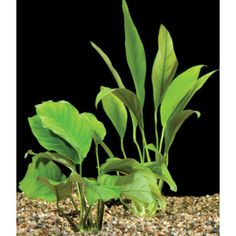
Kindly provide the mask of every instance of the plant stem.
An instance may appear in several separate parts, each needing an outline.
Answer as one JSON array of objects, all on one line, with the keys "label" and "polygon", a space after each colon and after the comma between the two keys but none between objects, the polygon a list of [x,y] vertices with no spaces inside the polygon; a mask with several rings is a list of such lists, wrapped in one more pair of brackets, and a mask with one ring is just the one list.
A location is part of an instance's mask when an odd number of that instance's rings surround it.
[{"label": "plant stem", "polygon": [[127,159],[127,158],[124,147],[124,141],[123,136],[120,140],[121,148],[124,158]]},{"label": "plant stem", "polygon": [[104,143],[106,142],[102,142],[100,143],[102,147],[111,159],[112,158],[114,157],[114,156],[112,152],[109,147]]},{"label": "plant stem", "polygon": [[98,145],[95,141],[95,150],[96,160],[97,164],[98,176],[100,176],[100,167],[99,156],[98,149]]},{"label": "plant stem", "polygon": [[[158,125],[157,119],[157,115],[158,109],[155,109],[154,114],[154,122],[155,132],[156,144],[156,148],[158,148],[159,144],[158,129],[157,123]],[[155,155],[155,159],[157,160],[157,152]]]},{"label": "plant stem", "polygon": [[134,124],[133,125],[133,141],[135,144],[137,148],[139,155],[141,164],[142,162],[143,164],[143,158],[140,147],[137,141],[136,136],[136,128]]},{"label": "plant stem", "polygon": [[104,207],[104,202],[102,200],[98,200],[98,204],[97,215],[97,223],[96,221],[97,230],[101,230],[103,221]]},{"label": "plant stem", "polygon": [[159,149],[159,153],[161,153],[163,143],[164,137],[164,128],[163,126],[161,136]]},{"label": "plant stem", "polygon": [[76,212],[79,213],[81,211],[79,211],[73,198],[71,194],[70,198],[74,207],[75,207]]},{"label": "plant stem", "polygon": [[143,144],[143,156],[144,158],[144,153],[146,150],[147,161],[150,162],[151,162],[150,155],[149,156],[149,151],[147,148],[145,149],[146,144],[147,146],[146,136],[145,138],[145,133],[144,129],[140,128],[142,136]]}]

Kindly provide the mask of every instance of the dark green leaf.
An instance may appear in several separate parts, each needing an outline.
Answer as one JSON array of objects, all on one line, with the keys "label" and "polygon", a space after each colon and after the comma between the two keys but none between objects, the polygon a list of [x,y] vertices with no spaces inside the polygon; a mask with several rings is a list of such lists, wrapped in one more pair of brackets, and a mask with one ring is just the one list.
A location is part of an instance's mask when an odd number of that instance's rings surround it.
[{"label": "dark green leaf", "polygon": [[189,110],[185,110],[180,112],[170,119],[168,123],[167,124],[165,131],[165,153],[168,153],[169,149],[172,144],[176,134],[186,119],[190,116],[195,113],[197,114],[198,118],[200,117],[200,113],[197,111]]},{"label": "dark green leaf", "polygon": [[158,39],[158,52],[154,61],[154,62],[152,70],[152,84],[153,88],[154,104],[154,108],[156,111],[158,107],[161,102],[166,91],[174,76],[178,66],[178,62],[175,53],[171,36],[170,35],[166,28],[162,25],[160,27]]},{"label": "dark green leaf", "polygon": [[146,64],[145,51],[137,30],[134,24],[130,15],[128,7],[125,1],[125,0],[122,1],[122,6],[124,17],[125,40],[125,46],[127,62],[131,72],[136,90],[137,97],[139,98],[141,102],[141,106],[143,107],[145,98],[145,86],[146,68]]}]

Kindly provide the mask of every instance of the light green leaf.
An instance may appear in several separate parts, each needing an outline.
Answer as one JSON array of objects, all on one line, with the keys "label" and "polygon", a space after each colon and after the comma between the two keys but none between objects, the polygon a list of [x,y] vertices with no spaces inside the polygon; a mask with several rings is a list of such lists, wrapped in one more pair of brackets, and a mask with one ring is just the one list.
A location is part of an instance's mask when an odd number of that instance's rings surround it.
[{"label": "light green leaf", "polygon": [[119,88],[113,89],[106,87],[102,87],[96,98],[96,100],[95,104],[97,107],[97,105],[103,98],[112,93],[114,95],[120,99],[126,107],[132,111],[140,127],[143,128],[144,126],[143,120],[143,116],[142,107],[140,102],[137,96],[131,91],[127,89],[123,88]]},{"label": "light green leaf", "polygon": [[125,159],[115,158],[116,157],[107,159],[105,163],[101,165],[100,170],[102,175],[103,174],[110,172],[117,171],[125,173],[130,173],[136,170],[140,170],[145,168],[139,162],[134,159],[130,158]]},{"label": "light green leaf", "polygon": [[94,180],[86,178],[83,178],[85,186],[85,190],[86,198],[88,202],[89,205],[93,205],[95,203],[99,200],[101,200],[104,202],[106,202],[112,199],[118,200],[117,199],[119,198],[120,194],[120,188],[116,186],[112,185],[105,185],[99,184]]},{"label": "light green leaf", "polygon": [[164,160],[164,159],[163,155],[159,152],[158,148],[152,143],[145,145],[144,148],[154,152],[156,153],[156,158],[159,160]]},{"label": "light green leaf", "polygon": [[164,162],[159,160],[160,161],[157,161],[146,163],[144,165],[149,168],[156,174],[158,178],[163,180],[169,184],[171,190],[175,192],[177,191],[177,186],[174,181],[169,172],[168,168],[167,168],[165,163]]},{"label": "light green leaf", "polygon": [[185,110],[180,112],[173,117],[172,117],[167,124],[165,131],[165,153],[168,153],[169,149],[172,144],[176,134],[186,119],[190,116],[195,113],[196,113],[199,119],[200,115],[200,112],[192,110]]},{"label": "light green leaf", "polygon": [[82,118],[76,108],[69,103],[65,101],[54,102],[52,101],[48,101],[43,103],[36,106],[36,111],[42,123],[43,127],[49,129],[57,135],[69,143],[77,152],[80,158],[77,163],[81,163],[86,156],[90,148],[92,140],[92,136],[93,134],[89,124],[86,119]]},{"label": "light green leaf", "polygon": [[[31,164],[29,164],[26,174],[23,180],[19,182],[19,187],[25,194],[28,198],[33,199],[40,199],[48,201],[54,201],[58,200],[54,192],[46,185],[39,181],[38,177],[44,177],[50,180],[55,181],[54,183],[60,184],[65,184],[66,178],[66,177],[61,171],[59,167],[52,161],[40,161],[36,166],[36,163],[39,158],[40,157],[34,156]],[[68,193],[62,193],[70,195],[70,191],[66,192]],[[69,190],[69,188],[70,184],[68,182],[68,189],[66,190]],[[62,186],[65,187],[64,185]]]},{"label": "light green leaf", "polygon": [[191,68],[182,73],[174,79],[168,88],[162,101],[160,110],[161,120],[162,126],[165,127],[169,119],[175,114],[179,112],[181,108],[179,107],[178,106],[181,101],[185,97],[196,82],[199,75],[200,71],[203,66],[204,65],[200,65],[192,67]]},{"label": "light green leaf", "polygon": [[65,156],[71,160],[75,163],[78,163],[79,157],[77,153],[72,147],[69,143],[64,140],[59,136],[54,133],[48,129],[43,127],[42,123],[40,119],[36,114],[35,116],[28,118],[28,119],[31,129],[32,132],[37,139],[41,146],[42,146],[49,151],[54,151],[59,153]]},{"label": "light green leaf", "polygon": [[102,99],[102,102],[103,108],[105,112],[111,121],[118,133],[121,138],[123,138],[125,134],[127,125],[127,111],[124,104],[122,102],[119,98],[112,94],[110,94],[108,95]]},{"label": "light green leaf", "polygon": [[83,112],[80,117],[85,119],[88,123],[90,127],[90,128],[93,132],[93,136],[95,140],[97,143],[101,143],[104,139],[106,135],[106,130],[102,122],[98,120],[97,120],[96,116],[91,113]]},{"label": "light green leaf", "polygon": [[125,87],[118,73],[114,67],[113,66],[108,56],[103,52],[101,48],[96,45],[95,43],[91,42],[91,44],[93,47],[98,53],[102,58],[107,65],[116,81],[118,85],[118,87],[123,88]]},{"label": "light green leaf", "polygon": [[146,68],[146,64],[145,51],[137,30],[134,24],[130,15],[128,7],[125,1],[125,0],[122,1],[122,6],[124,17],[125,40],[125,46],[127,62],[131,72],[133,79],[136,91],[137,96],[140,100],[142,108],[143,107],[145,98],[145,86]]},{"label": "light green leaf", "polygon": [[166,28],[162,25],[160,27],[158,38],[158,52],[154,61],[153,67],[152,70],[152,84],[153,88],[154,104],[154,108],[156,111],[158,107],[161,102],[166,91],[174,76],[178,66],[178,62],[175,53],[173,44],[172,39],[169,33]]}]

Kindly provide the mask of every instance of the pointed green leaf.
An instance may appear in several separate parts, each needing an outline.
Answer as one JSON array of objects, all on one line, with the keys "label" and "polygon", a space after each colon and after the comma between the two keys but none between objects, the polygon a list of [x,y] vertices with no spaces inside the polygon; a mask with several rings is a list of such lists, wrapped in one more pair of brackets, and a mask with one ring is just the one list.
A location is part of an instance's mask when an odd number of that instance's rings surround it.
[{"label": "pointed green leaf", "polygon": [[119,98],[112,94],[110,94],[108,95],[102,99],[102,102],[103,108],[105,112],[111,121],[118,133],[121,138],[123,138],[125,134],[127,125],[127,111],[124,104],[122,102]]},{"label": "pointed green leaf", "polygon": [[200,112],[192,110],[185,110],[180,112],[173,117],[172,117],[167,124],[165,131],[165,153],[168,153],[169,149],[172,144],[176,134],[186,119],[190,116],[195,113],[196,113],[199,119],[200,115]]},{"label": "pointed green leaf", "polygon": [[103,52],[101,48],[96,45],[95,43],[91,42],[91,44],[93,47],[98,53],[102,58],[107,65],[111,72],[117,83],[118,87],[123,88],[125,87],[118,73],[114,67],[113,66],[108,56]]},{"label": "pointed green leaf", "polygon": [[19,187],[25,194],[28,198],[33,199],[40,199],[48,201],[56,201],[57,199],[55,193],[46,185],[39,181],[38,177],[44,177],[51,180],[55,181],[59,184],[65,181],[66,180],[66,176],[62,173],[60,169],[55,163],[51,161],[46,161],[48,162],[43,161],[39,162],[36,166],[36,163],[39,157],[35,156],[34,155],[32,162],[28,167],[27,172],[23,180],[19,182]]},{"label": "pointed green leaf", "polygon": [[180,102],[177,107],[176,112],[179,111],[185,110],[184,109],[188,103],[194,95],[205,83],[210,77],[213,73],[214,74],[217,70],[214,71],[210,72],[204,75],[198,79],[197,80],[192,87],[185,96]]},{"label": "pointed green leaf", "polygon": [[174,76],[178,66],[178,62],[175,53],[173,44],[172,39],[169,33],[166,28],[162,25],[160,27],[158,38],[158,52],[154,61],[153,67],[152,70],[152,84],[153,88],[154,104],[154,108],[156,111],[158,107],[161,102],[166,91]]},{"label": "pointed green leaf", "polygon": [[97,143],[101,143],[104,139],[106,135],[106,130],[102,122],[98,120],[97,120],[96,116],[91,113],[83,112],[80,117],[85,119],[88,123],[90,127],[90,128],[93,132],[93,136],[95,140]]},{"label": "pointed green leaf", "polygon": [[37,139],[41,146],[42,146],[49,151],[54,151],[59,153],[65,156],[71,160],[75,163],[78,163],[79,158],[77,152],[73,149],[71,145],[60,137],[48,129],[43,127],[42,123],[40,119],[36,114],[35,116],[28,118],[28,119],[30,126],[32,132]]},{"label": "pointed green leaf", "polygon": [[191,68],[182,73],[174,79],[168,88],[162,101],[160,110],[161,120],[162,126],[165,127],[168,121],[172,116],[180,111],[178,107],[179,104],[196,82],[199,75],[200,71],[203,66],[204,65],[199,65],[197,66],[191,67]]},{"label": "pointed green leaf", "polygon": [[87,200],[89,205],[93,205],[95,203],[99,200],[101,200],[104,202],[106,202],[112,199],[118,200],[117,199],[119,198],[120,194],[120,187],[119,187],[112,185],[107,185],[99,184],[94,180],[86,178],[83,178],[85,185],[85,190],[86,198]]},{"label": "pointed green leaf", "polygon": [[145,98],[145,86],[146,68],[146,64],[145,51],[137,30],[134,24],[130,15],[128,7],[125,1],[125,0],[122,1],[122,6],[124,17],[125,40],[125,46],[127,62],[131,72],[133,79],[136,91],[137,96],[140,100],[142,108],[143,107]]},{"label": "pointed green leaf", "polygon": [[79,113],[76,108],[69,103],[65,101],[54,102],[52,101],[43,102],[43,103],[36,106],[36,111],[42,123],[45,128],[49,129],[57,135],[68,142],[77,152],[80,158],[77,163],[81,163],[86,156],[90,148],[92,140],[92,131],[89,124]]},{"label": "pointed green leaf", "polygon": [[103,98],[112,93],[114,95],[120,99],[126,107],[132,111],[137,121],[141,128],[145,127],[144,126],[143,120],[143,116],[142,107],[140,102],[137,96],[131,91],[127,89],[123,88],[119,88],[113,89],[106,87],[101,87],[101,91],[97,95],[95,104],[97,107],[97,105]]},{"label": "pointed green leaf", "polygon": [[169,186],[172,191],[176,192],[177,190],[177,186],[171,176],[168,169],[163,161],[156,161],[152,162],[146,163],[144,165],[149,168],[156,174],[158,178],[163,180],[168,183]]}]

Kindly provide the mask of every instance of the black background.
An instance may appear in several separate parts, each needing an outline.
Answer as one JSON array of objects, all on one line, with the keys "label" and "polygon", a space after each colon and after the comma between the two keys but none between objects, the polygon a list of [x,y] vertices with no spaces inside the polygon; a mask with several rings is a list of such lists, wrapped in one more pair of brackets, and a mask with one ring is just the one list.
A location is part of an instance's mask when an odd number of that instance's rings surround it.
[{"label": "black background", "polygon": [[[33,149],[36,153],[43,150],[32,135],[27,121],[27,117],[34,115],[34,105],[47,100],[67,100],[77,107],[80,112],[92,112],[105,124],[108,133],[106,141],[116,155],[120,155],[118,136],[100,107],[97,111],[93,103],[101,85],[116,87],[116,84],[105,64],[88,42],[93,41],[101,47],[109,56],[128,88],[133,89],[132,81],[126,61],[124,45],[123,18],[121,6],[121,0],[55,1],[32,1],[26,0],[17,2],[17,121],[17,184],[24,176],[30,159],[24,160],[24,153],[29,149]],[[157,37],[160,24],[164,24],[169,31],[174,42],[175,50],[179,63],[178,73],[194,65],[205,64],[209,67],[202,72],[206,72],[219,68],[219,2],[214,0],[183,1],[127,0],[131,15],[137,27],[145,48],[147,61],[146,98],[145,111],[144,115],[146,123],[148,142],[154,142],[153,118],[152,111],[153,106],[150,73],[153,61],[157,51]],[[200,120],[194,117],[189,118],[178,133],[170,152],[170,160],[169,169],[178,186],[177,195],[196,195],[211,194],[219,192],[219,73],[216,73],[193,98],[187,107],[201,112]],[[84,175],[91,176],[95,175],[95,158],[91,151],[85,162]],[[131,132],[125,138],[128,155],[134,157],[135,152],[129,139]],[[166,185],[164,189],[164,194],[172,194]],[[105,160],[105,155],[101,158]]]}]

